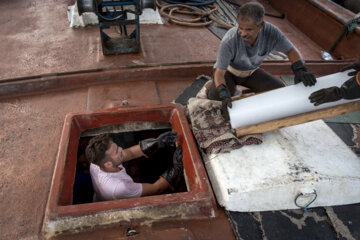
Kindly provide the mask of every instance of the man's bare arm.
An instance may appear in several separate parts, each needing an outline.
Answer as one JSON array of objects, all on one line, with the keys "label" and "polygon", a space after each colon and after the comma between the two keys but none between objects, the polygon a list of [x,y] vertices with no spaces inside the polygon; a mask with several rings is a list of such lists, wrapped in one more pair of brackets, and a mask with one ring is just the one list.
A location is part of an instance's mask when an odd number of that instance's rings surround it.
[{"label": "man's bare arm", "polygon": [[302,60],[302,57],[300,53],[296,47],[293,47],[291,50],[286,53],[285,53],[289,59],[290,62],[293,63],[298,62],[296,61]]},{"label": "man's bare arm", "polygon": [[216,88],[222,84],[224,84],[226,87],[225,76],[226,70],[218,68],[216,68],[214,74],[214,80],[215,86]]},{"label": "man's bare arm", "polygon": [[141,149],[139,144],[126,149],[124,149],[125,155],[124,162],[132,160],[140,157],[145,156]]},{"label": "man's bare arm", "polygon": [[164,178],[160,177],[156,182],[152,184],[146,183],[142,183],[142,192],[141,196],[157,195],[158,194],[162,193],[169,188],[170,188],[170,185]]}]

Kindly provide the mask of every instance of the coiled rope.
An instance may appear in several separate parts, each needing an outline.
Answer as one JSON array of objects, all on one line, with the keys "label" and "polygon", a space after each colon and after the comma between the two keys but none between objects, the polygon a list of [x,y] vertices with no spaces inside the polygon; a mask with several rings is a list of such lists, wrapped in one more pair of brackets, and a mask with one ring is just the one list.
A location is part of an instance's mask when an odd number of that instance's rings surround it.
[{"label": "coiled rope", "polygon": [[[171,4],[161,5],[157,0],[156,4],[160,10],[160,16],[168,18],[170,22],[180,25],[186,26],[195,27],[207,26],[215,22],[226,28],[230,28],[235,27],[215,18],[212,14],[219,9],[212,5],[205,6],[211,9],[207,11],[198,8],[194,6],[190,6],[186,4]],[[180,17],[181,14],[186,15],[186,17]],[[194,16],[189,19],[189,15]],[[174,14],[178,14],[175,16]]]},{"label": "coiled rope", "polygon": [[162,0],[170,4],[178,4],[192,6],[204,6],[213,4],[216,0],[203,1],[201,0],[187,0],[183,1],[179,0],[181,1],[171,0]]}]

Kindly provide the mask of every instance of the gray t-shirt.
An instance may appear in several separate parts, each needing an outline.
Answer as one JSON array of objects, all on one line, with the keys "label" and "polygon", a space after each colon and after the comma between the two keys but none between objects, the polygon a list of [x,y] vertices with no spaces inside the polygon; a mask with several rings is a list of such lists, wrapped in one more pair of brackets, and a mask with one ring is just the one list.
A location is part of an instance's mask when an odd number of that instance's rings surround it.
[{"label": "gray t-shirt", "polygon": [[221,41],[216,62],[214,68],[226,69],[230,65],[235,69],[244,71],[254,69],[260,66],[264,58],[273,50],[285,53],[292,49],[293,45],[278,28],[270,23],[265,22],[263,26],[260,30],[257,38],[253,46],[241,38],[238,32],[238,27],[230,28]]}]

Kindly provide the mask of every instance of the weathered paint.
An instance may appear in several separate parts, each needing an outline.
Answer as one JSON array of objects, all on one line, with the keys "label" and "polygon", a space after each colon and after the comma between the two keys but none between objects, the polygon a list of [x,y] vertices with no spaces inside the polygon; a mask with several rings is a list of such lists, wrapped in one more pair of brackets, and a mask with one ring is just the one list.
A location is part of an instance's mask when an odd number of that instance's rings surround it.
[{"label": "weathered paint", "polygon": [[[212,75],[213,63],[204,63],[200,64],[168,65],[157,66],[151,65],[139,67],[94,70],[74,72],[42,75],[11,79],[5,79],[1,80],[0,89],[0,99],[18,96],[31,95],[45,91],[63,91],[67,89],[73,89],[106,84],[111,83],[136,82],[147,81],[167,82],[186,79],[194,79],[198,76],[203,74]],[[316,75],[327,75],[338,71],[343,67],[351,63],[351,61],[307,61],[307,69]],[[275,75],[293,75],[288,61],[277,61],[273,62],[269,61],[261,65],[263,69]]]},{"label": "weathered paint", "polygon": [[[43,231],[46,238],[51,238],[59,234],[80,232],[102,226],[114,224],[128,224],[132,222],[138,222],[139,224],[150,225],[154,222],[172,219],[201,219],[215,217],[216,203],[208,182],[207,176],[186,119],[182,106],[174,104],[163,105],[113,109],[97,111],[88,111],[81,113],[73,113],[66,116],[58,153],[53,179],[43,225]],[[88,129],[96,129],[113,125],[118,125],[130,122],[145,122],[144,126],[149,126],[148,122],[168,122],[178,134],[178,144],[183,146],[183,157],[185,177],[188,191],[186,192],[112,201],[76,205],[72,205],[72,194],[75,174],[76,158],[79,137],[82,132]],[[126,124],[128,131],[133,125],[137,130],[141,124]]]},{"label": "weathered paint", "polygon": [[[295,25],[299,29],[326,51],[329,49],[341,32],[345,23],[355,17],[355,14],[327,0],[298,0],[294,1],[280,0],[269,0],[270,4],[279,11],[286,14],[287,19]],[[360,45],[358,44],[360,41],[360,29],[359,27],[347,37],[343,36],[342,37],[334,49],[333,56],[343,59],[346,58],[356,58],[360,57]]]},{"label": "weathered paint", "polygon": [[[165,204],[161,207],[157,206],[147,209],[143,207],[128,209],[123,209],[121,210],[117,209],[99,212],[92,214],[81,216],[74,215],[57,218],[54,220],[49,220],[44,227],[45,238],[49,239],[60,234],[69,233],[75,233],[88,230],[98,226],[102,226],[116,224],[126,226],[135,221],[138,221],[142,225],[151,226],[153,222],[168,220],[172,219],[185,220],[193,218],[194,213],[200,213],[200,206],[186,203],[177,204]],[[214,210],[211,210],[208,217],[214,217]],[[211,206],[201,205],[202,208],[211,207]],[[205,219],[206,217],[204,216],[197,219]]]},{"label": "weathered paint", "polygon": [[296,197],[301,194],[297,200],[298,206],[306,206],[315,196],[315,190],[317,197],[310,207],[351,204],[360,202],[359,176],[360,168],[359,159],[325,123],[319,120],[274,131],[263,134],[264,140],[262,144],[246,146],[228,153],[223,153],[211,156],[205,161],[206,168],[219,204],[229,210],[242,212],[253,211],[267,211],[299,208],[295,203]]}]

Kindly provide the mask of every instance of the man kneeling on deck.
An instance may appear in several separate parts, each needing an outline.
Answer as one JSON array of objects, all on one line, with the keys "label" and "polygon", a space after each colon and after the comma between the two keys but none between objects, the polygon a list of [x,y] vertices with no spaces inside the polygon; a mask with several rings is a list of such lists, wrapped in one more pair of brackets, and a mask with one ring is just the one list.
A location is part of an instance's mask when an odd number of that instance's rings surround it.
[{"label": "man kneeling on deck", "polygon": [[173,131],[161,134],[158,138],[154,138],[143,140],[137,145],[124,149],[114,143],[109,134],[105,134],[99,135],[91,139],[86,149],[86,156],[90,163],[90,172],[95,193],[94,200],[97,201],[112,200],[160,194],[169,189],[174,189],[174,186],[177,184],[183,173],[182,154],[182,150],[181,146],[176,149],[174,154],[172,167],[163,173],[155,183],[135,183],[131,177],[127,173],[122,163],[144,156],[149,158],[159,150],[169,147],[175,147],[177,133]]},{"label": "man kneeling on deck", "polygon": [[213,82],[207,91],[207,95],[210,100],[215,100],[222,101],[224,111],[223,116],[228,119],[226,107],[232,108],[231,97],[235,95],[236,85],[241,85],[247,87],[256,93],[271,90],[286,86],[283,82],[260,68],[264,58],[274,50],[285,53],[292,64],[291,67],[295,75],[295,84],[301,82],[306,86],[310,86],[315,85],[316,81],[315,77],[306,69],[304,60],[302,58],[300,53],[297,49],[283,33],[275,26],[270,23],[264,21],[265,10],[261,4],[256,2],[248,2],[240,7],[237,18],[238,26],[230,29],[225,35],[221,41],[216,62],[214,66],[214,78]]}]

